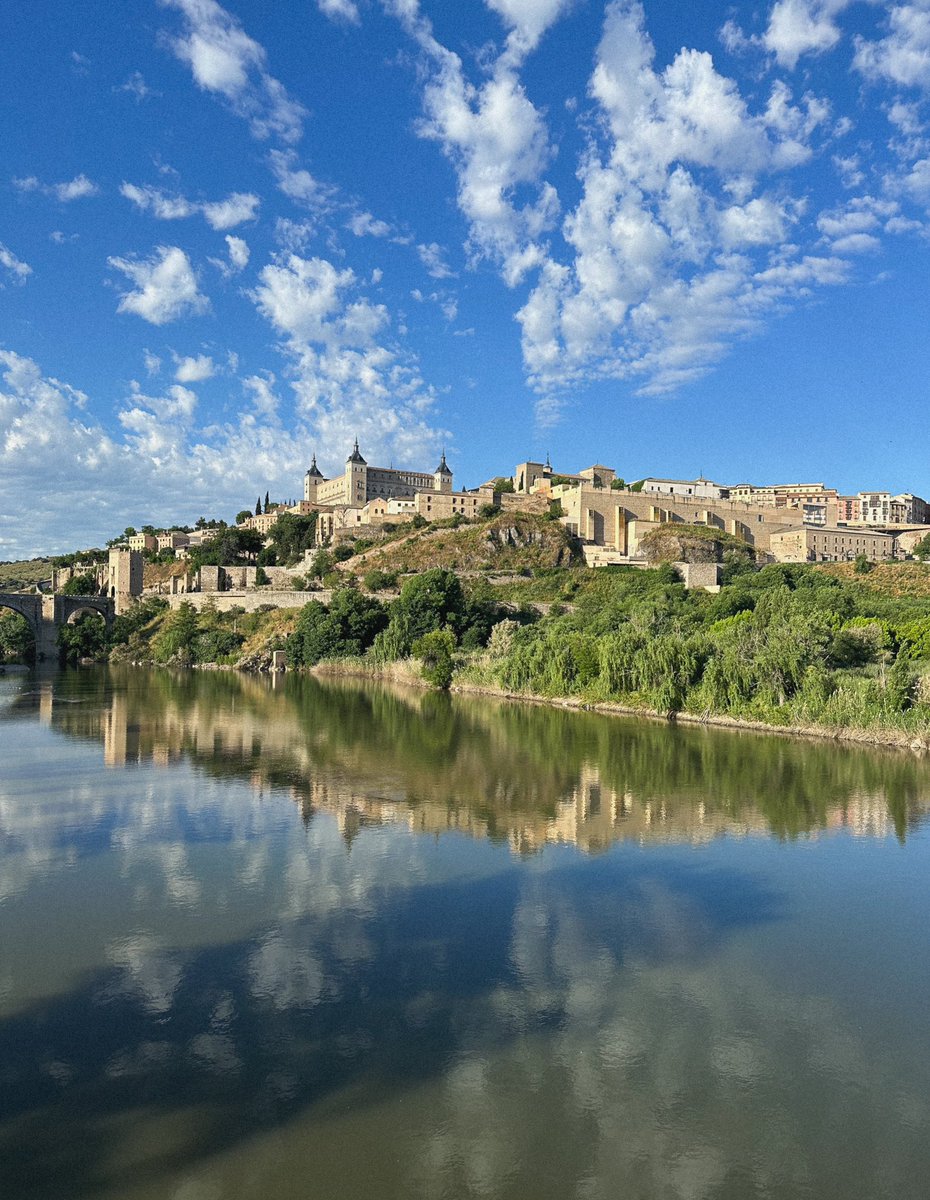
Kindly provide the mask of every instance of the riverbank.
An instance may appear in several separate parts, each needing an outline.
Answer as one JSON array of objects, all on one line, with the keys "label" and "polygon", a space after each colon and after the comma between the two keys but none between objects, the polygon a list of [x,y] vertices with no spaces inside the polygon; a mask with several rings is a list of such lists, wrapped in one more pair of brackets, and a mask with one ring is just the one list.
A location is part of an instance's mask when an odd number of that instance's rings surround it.
[{"label": "riverbank", "polygon": [[[781,725],[723,714],[679,712],[664,714],[651,708],[608,701],[594,701],[572,696],[548,696],[531,692],[519,692],[487,684],[454,679],[448,691],[453,694],[485,696],[499,700],[607,715],[636,717],[668,725],[711,726],[731,730],[899,749],[921,754],[930,750],[930,735],[918,736],[907,730],[791,724]],[[411,659],[382,663],[356,659],[322,661],[305,672],[323,678],[353,678],[430,689],[431,685],[422,678],[419,663]]]}]

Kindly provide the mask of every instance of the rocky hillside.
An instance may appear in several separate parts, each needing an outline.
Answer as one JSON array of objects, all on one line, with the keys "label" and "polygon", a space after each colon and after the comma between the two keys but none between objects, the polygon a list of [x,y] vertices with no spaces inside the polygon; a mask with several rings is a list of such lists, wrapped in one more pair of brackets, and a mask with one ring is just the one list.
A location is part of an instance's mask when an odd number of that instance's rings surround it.
[{"label": "rocky hillside", "polygon": [[478,525],[464,524],[457,527],[428,528],[383,546],[373,548],[340,564],[342,571],[357,573],[378,569],[401,573],[418,572],[435,567],[466,571],[487,569],[506,572],[543,568],[566,567],[582,562],[579,543],[559,521],[530,514],[502,514]]},{"label": "rocky hillside", "polygon": [[754,560],[754,551],[747,543],[715,527],[674,523],[667,523],[649,531],[640,541],[640,548],[649,562],[670,562],[702,563],[723,561],[725,553],[737,553]]}]

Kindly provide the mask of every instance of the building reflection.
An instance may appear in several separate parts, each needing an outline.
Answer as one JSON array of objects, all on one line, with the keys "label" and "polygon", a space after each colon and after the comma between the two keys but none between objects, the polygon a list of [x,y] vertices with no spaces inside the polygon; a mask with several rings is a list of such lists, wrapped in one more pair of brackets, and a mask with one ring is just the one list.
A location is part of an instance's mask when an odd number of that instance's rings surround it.
[{"label": "building reflection", "polygon": [[926,765],[908,756],[610,718],[363,686],[223,675],[110,672],[98,704],[74,702],[51,682],[43,685],[39,700],[40,719],[64,733],[101,740],[105,765],[115,769],[147,764],[163,768],[186,758],[211,775],[246,779],[257,796],[282,790],[292,798],[307,823],[318,813],[331,813],[348,846],[367,828],[398,825],[423,836],[456,834],[506,843],[516,855],[536,854],[548,846],[569,845],[594,855],[617,842],[702,844],[721,836],[813,836],[838,829],[860,837],[901,836],[924,816],[930,781]]}]

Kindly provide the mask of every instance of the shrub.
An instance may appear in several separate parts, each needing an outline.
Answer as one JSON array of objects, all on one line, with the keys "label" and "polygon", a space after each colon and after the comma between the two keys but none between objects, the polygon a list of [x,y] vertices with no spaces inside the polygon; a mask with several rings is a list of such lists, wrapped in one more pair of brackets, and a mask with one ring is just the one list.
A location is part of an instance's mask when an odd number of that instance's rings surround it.
[{"label": "shrub", "polygon": [[455,647],[455,638],[451,631],[444,629],[435,629],[415,641],[412,648],[413,655],[421,660],[423,678],[437,688],[448,689],[453,678],[453,654]]}]

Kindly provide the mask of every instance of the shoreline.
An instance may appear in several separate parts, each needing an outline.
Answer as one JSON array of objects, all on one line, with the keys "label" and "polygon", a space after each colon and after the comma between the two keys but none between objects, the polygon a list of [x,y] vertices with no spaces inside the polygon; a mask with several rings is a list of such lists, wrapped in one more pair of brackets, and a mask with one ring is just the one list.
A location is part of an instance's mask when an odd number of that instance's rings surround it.
[{"label": "shoreline", "polygon": [[[672,725],[712,726],[732,730],[881,747],[921,754],[930,749],[928,738],[895,729],[882,730],[847,727],[780,725],[722,714],[694,714],[681,711],[670,716],[651,709],[609,701],[588,701],[574,697],[553,697],[532,693],[512,692],[492,685],[453,681],[448,692],[461,695],[489,696],[501,700],[617,716],[630,716]],[[432,686],[410,668],[410,660],[371,666],[359,660],[348,660],[344,665],[337,659],[320,662],[306,673],[325,678],[343,677],[387,681],[432,690]]]}]

